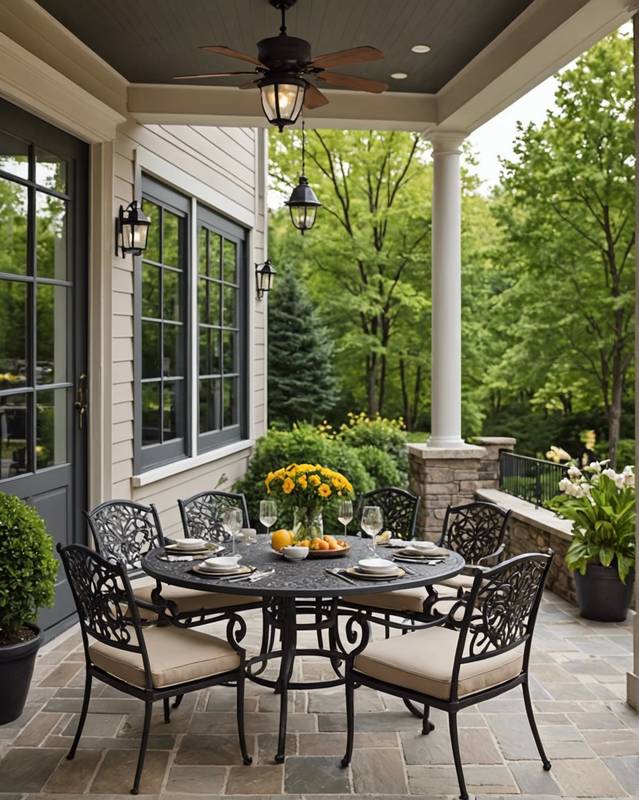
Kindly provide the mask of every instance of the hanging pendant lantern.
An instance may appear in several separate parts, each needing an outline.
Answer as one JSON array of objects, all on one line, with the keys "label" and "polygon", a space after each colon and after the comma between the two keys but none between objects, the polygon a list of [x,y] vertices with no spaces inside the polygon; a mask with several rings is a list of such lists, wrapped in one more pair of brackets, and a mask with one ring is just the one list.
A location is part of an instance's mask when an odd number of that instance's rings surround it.
[{"label": "hanging pendant lantern", "polygon": [[289,208],[292,222],[295,228],[301,231],[302,235],[308,230],[312,228],[315,222],[317,209],[321,207],[321,204],[310,185],[305,175],[305,125],[302,121],[302,173],[300,176],[298,184],[293,190],[289,199],[286,204]]}]

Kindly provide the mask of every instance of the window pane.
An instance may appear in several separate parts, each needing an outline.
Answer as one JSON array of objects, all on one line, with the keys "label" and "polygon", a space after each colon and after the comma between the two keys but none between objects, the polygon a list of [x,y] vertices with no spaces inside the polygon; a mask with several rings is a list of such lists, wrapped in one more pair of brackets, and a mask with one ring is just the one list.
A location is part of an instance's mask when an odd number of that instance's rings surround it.
[{"label": "window pane", "polygon": [[168,376],[183,376],[183,326],[165,323],[164,326],[164,334],[163,375]]},{"label": "window pane", "polygon": [[0,272],[25,275],[27,271],[26,257],[27,247],[27,189],[6,179],[0,179]]},{"label": "window pane", "polygon": [[37,470],[67,462],[67,442],[68,434],[67,430],[69,403],[69,389],[58,389],[38,392],[36,406],[36,460]]},{"label": "window pane", "polygon": [[38,284],[37,289],[36,366],[36,383],[41,384],[66,382],[67,378],[67,326],[68,314],[67,309],[68,291],[66,287],[43,284]]},{"label": "window pane", "polygon": [[156,444],[161,441],[160,417],[160,383],[144,383],[142,386],[142,446]]},{"label": "window pane", "polygon": [[168,269],[163,269],[163,289],[164,319],[180,321],[182,318],[182,294],[181,290],[183,273]]},{"label": "window pane", "polygon": [[7,389],[19,387],[26,383],[26,374],[27,356],[26,352],[27,332],[27,284],[6,280],[0,280],[0,389]]},{"label": "window pane", "polygon": [[0,130],[0,169],[24,179],[29,179],[28,144]]},{"label": "window pane", "polygon": [[142,208],[144,212],[150,219],[150,226],[148,231],[147,244],[145,252],[145,258],[156,262],[160,262],[160,207],[143,197],[142,204]]},{"label": "window pane", "polygon": [[160,289],[161,269],[153,264],[143,263],[142,268],[142,316],[156,319],[160,318]]},{"label": "window pane", "polygon": [[224,298],[223,321],[223,325],[229,327],[236,327],[237,311],[236,307],[237,303],[237,290],[232,286],[224,284]]},{"label": "window pane", "polygon": [[235,333],[228,331],[223,331],[223,357],[224,373],[226,374],[238,372],[237,357],[236,351],[237,347],[237,336]]},{"label": "window pane", "polygon": [[198,272],[202,275],[208,275],[208,262],[207,258],[208,252],[208,230],[200,226],[198,238]]},{"label": "window pane", "polygon": [[237,282],[236,266],[237,254],[237,245],[233,242],[226,240],[224,242],[224,280],[228,282],[235,283]]},{"label": "window pane", "polygon": [[200,375],[207,375],[220,374],[220,332],[218,329],[204,328],[201,327],[199,337],[199,369]]},{"label": "window pane", "polygon": [[181,236],[182,229],[181,218],[165,209],[163,210],[163,239],[162,262],[164,264],[178,267],[182,267],[182,259]]},{"label": "window pane", "polygon": [[203,433],[219,429],[220,425],[220,379],[210,379],[199,381],[199,432]]},{"label": "window pane", "polygon": [[26,394],[0,397],[0,479],[11,477],[29,471],[29,465],[27,441],[28,419],[28,406],[29,400]]},{"label": "window pane", "polygon": [[142,324],[142,377],[146,378],[159,377],[161,373],[160,339],[161,326],[160,323],[150,322],[143,321]]},{"label": "window pane", "polygon": [[220,325],[220,312],[221,284],[203,279],[199,279],[198,289],[199,322],[205,324]]},{"label": "window pane", "polygon": [[164,383],[164,401],[163,412],[164,416],[163,427],[163,442],[183,436],[182,425],[183,414],[182,412],[184,381],[178,381],[172,382],[168,381]]},{"label": "window pane", "polygon": [[65,201],[37,191],[36,198],[37,276],[67,280],[67,205]]},{"label": "window pane", "polygon": [[237,413],[237,378],[225,378],[223,382],[223,402],[224,412],[223,423],[225,427],[237,424],[238,420]]},{"label": "window pane", "polygon": [[210,276],[217,279],[222,279],[221,267],[222,237],[218,234],[211,232],[209,233],[210,239],[209,249]]},{"label": "window pane", "polygon": [[45,152],[41,150],[36,150],[36,183],[45,187],[61,193],[66,193],[67,189],[67,162],[59,157]]}]

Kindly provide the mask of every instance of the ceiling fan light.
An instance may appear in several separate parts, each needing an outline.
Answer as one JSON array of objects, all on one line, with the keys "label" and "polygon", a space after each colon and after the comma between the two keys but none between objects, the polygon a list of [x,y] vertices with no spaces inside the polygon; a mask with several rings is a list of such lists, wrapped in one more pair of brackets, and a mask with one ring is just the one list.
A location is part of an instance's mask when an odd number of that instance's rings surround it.
[{"label": "ceiling fan light", "polygon": [[269,78],[259,81],[260,95],[263,112],[269,123],[278,127],[281,132],[285,126],[295,124],[298,118],[303,106],[307,84],[304,80],[285,76],[281,78]]},{"label": "ceiling fan light", "polygon": [[313,190],[310,186],[306,177],[300,176],[298,185],[294,188],[289,199],[286,204],[289,208],[291,219],[294,226],[304,234],[305,230],[309,230],[314,226],[317,209],[322,206]]}]

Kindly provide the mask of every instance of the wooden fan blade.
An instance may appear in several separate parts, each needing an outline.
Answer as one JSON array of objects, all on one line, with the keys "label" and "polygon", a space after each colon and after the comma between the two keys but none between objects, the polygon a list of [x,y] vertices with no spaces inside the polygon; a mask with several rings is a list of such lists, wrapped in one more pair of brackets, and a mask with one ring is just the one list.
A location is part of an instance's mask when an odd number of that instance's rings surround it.
[{"label": "wooden fan blade", "polygon": [[253,56],[249,54],[234,50],[228,47],[220,45],[212,45],[208,46],[201,46],[199,49],[212,53],[226,56],[249,62],[257,66],[263,66],[259,60]]},{"label": "wooden fan blade", "polygon": [[321,91],[311,84],[308,84],[305,94],[304,107],[308,109],[312,109],[320,107],[329,103],[328,99]]},{"label": "wooden fan blade", "polygon": [[326,68],[383,59],[384,55],[382,51],[374,47],[368,46],[362,46],[331,53],[320,55],[312,59],[312,65],[317,67]]},{"label": "wooden fan blade", "polygon": [[190,75],[176,76],[172,79],[177,80],[199,79],[208,78],[227,77],[239,75],[253,75],[256,73],[250,72],[246,72],[243,71],[239,72],[224,72],[216,73],[200,74]]},{"label": "wooden fan blade", "polygon": [[315,76],[315,79],[348,89],[377,93],[385,92],[388,88],[388,84],[382,82],[343,74],[323,71]]},{"label": "wooden fan blade", "polygon": [[240,85],[238,88],[242,90],[258,88],[255,81],[250,81],[250,82]]}]

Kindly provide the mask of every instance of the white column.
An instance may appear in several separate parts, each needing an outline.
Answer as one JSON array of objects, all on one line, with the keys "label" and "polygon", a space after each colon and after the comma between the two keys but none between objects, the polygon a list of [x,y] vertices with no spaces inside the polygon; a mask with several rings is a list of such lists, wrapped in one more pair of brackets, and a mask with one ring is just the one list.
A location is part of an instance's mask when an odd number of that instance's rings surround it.
[{"label": "white column", "polygon": [[432,144],[434,169],[432,211],[432,341],[431,394],[431,433],[427,446],[449,449],[463,447],[464,443],[461,434],[461,195],[460,148],[466,134],[455,132],[434,132],[428,136]]}]

